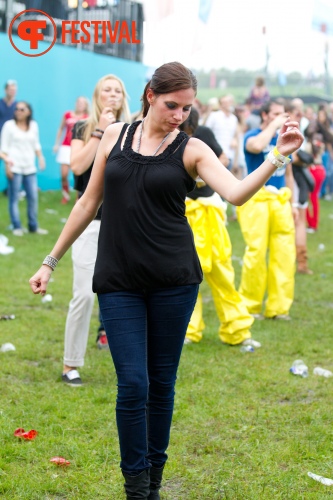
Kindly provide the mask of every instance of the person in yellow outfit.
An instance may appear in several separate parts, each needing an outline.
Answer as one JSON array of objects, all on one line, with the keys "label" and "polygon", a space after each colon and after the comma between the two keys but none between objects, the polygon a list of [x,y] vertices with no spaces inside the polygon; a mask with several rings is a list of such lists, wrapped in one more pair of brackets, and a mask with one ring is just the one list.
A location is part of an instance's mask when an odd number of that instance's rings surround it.
[{"label": "person in yellow outfit", "polygon": [[[234,282],[234,270],[231,262],[232,246],[226,226],[225,204],[219,195],[213,191],[210,187],[199,180],[195,189],[187,195],[186,204],[186,215],[193,232],[196,248],[205,278],[211,289],[216,310],[220,321],[219,336],[223,343],[234,345],[238,344],[251,345],[258,348],[262,345],[251,337],[250,327],[253,323],[254,319],[248,312],[244,301],[236,290]],[[189,135],[200,139],[208,145],[225,165],[228,161],[216,139],[212,131],[207,127],[198,125],[199,115],[196,109],[192,108],[189,118],[179,127]],[[205,327],[203,316],[202,297],[199,291],[196,304],[187,329],[185,343],[198,342],[202,339],[202,333]]]},{"label": "person in yellow outfit", "polygon": [[[250,313],[258,319],[269,318],[290,320],[289,312],[294,298],[295,265],[296,257],[294,217],[297,218],[297,207],[292,203],[293,179],[291,164],[278,168],[264,186],[256,193],[254,197],[238,209],[238,218],[246,246],[243,262],[239,292],[244,299]],[[285,111],[283,100],[278,99],[267,102],[261,109],[261,127],[247,132],[244,138],[244,149],[248,173],[253,172],[266,158],[271,150],[278,161],[279,153],[276,148],[277,132],[285,121],[288,115]],[[267,299],[263,307],[264,296],[267,292]],[[264,306],[264,316],[261,314]]]}]

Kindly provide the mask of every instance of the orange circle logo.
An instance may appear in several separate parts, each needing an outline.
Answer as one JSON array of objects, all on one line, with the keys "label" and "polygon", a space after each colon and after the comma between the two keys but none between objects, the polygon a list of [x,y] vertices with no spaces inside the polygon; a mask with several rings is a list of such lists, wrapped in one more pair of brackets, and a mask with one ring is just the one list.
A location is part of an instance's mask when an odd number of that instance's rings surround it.
[{"label": "orange circle logo", "polygon": [[[46,54],[54,45],[57,38],[57,28],[53,18],[43,11],[33,9],[29,9],[21,12],[16,15],[11,22],[8,31],[8,35],[11,43],[14,49],[21,54],[28,57],[36,57]],[[53,27],[53,39],[49,47],[45,50],[39,53],[32,54],[24,51],[17,47],[12,38],[12,31],[14,22],[22,15],[29,12],[33,12],[46,17],[51,23]],[[40,41],[44,41],[44,35],[42,31],[47,28],[47,20],[39,19],[34,20],[28,19],[29,20],[24,20],[19,23],[17,29],[17,34],[19,38],[25,42],[29,43],[30,50],[38,50],[38,45]]]}]

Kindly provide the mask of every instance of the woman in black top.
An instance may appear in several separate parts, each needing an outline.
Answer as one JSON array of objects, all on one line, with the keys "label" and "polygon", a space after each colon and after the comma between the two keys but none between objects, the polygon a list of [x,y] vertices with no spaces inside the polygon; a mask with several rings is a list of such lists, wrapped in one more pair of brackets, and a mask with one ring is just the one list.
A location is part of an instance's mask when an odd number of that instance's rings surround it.
[{"label": "woman in black top", "polygon": [[284,161],[283,157],[298,148],[303,139],[295,122],[287,122],[281,129],[277,145],[280,155],[266,160],[258,169],[241,181],[224,168],[211,149],[201,141],[187,136],[178,130],[179,125],[187,118],[196,94],[197,83],[194,75],[180,63],[172,62],[157,69],[143,93],[144,121],[129,126],[119,123],[107,128],[100,143],[89,184],[84,194],[75,206],[54,248],[30,282],[33,293],[45,294],[49,278],[58,261],[94,217],[103,200],[103,212],[93,284],[98,297],[118,380],[118,391],[116,412],[121,454],[121,466],[124,477],[127,498],[158,499],[163,467],[167,458],[166,451],[169,439],[177,368],[188,322],[194,306],[202,273],[193,242],[193,236],[185,216],[185,196],[195,185],[195,179],[198,175],[217,192],[234,205],[240,205],[249,199]]}]

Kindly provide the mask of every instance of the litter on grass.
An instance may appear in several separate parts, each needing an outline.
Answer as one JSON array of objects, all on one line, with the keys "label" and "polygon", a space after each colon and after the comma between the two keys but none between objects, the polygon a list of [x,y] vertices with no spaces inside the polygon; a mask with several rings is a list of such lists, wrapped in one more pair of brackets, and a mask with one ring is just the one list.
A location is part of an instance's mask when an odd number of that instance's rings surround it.
[{"label": "litter on grass", "polygon": [[10,254],[14,252],[14,247],[8,245],[9,240],[8,239],[5,235],[0,234],[0,253],[1,255],[5,255]]},{"label": "litter on grass", "polygon": [[2,345],[0,349],[1,352],[5,352],[14,351],[16,350],[15,346],[11,343],[6,343]]},{"label": "litter on grass", "polygon": [[25,431],[23,428],[19,428],[14,431],[14,436],[27,440],[34,440],[38,434],[36,430]]},{"label": "litter on grass", "polygon": [[333,485],[333,481],[332,479],[326,478],[310,472],[307,472],[308,476],[317,481],[327,486],[331,486]]},{"label": "litter on grass", "polygon": [[322,376],[326,378],[333,376],[333,374],[330,370],[324,369],[320,367],[315,367],[312,374]]},{"label": "litter on grass", "polygon": [[50,459],[50,463],[51,462],[57,465],[62,466],[66,466],[70,465],[70,461],[69,461],[62,457],[54,457]]},{"label": "litter on grass", "polygon": [[308,368],[302,360],[295,360],[292,365],[290,369],[290,371],[293,375],[297,375],[302,377],[304,378],[308,377]]},{"label": "litter on grass", "polygon": [[240,352],[244,353],[251,352],[251,353],[255,351],[254,347],[250,345],[244,345],[240,347]]},{"label": "litter on grass", "polygon": [[52,295],[50,294],[46,294],[41,300],[42,303],[47,303],[52,301]]},{"label": "litter on grass", "polygon": [[15,315],[1,315],[0,318],[0,320],[11,320],[15,319]]}]

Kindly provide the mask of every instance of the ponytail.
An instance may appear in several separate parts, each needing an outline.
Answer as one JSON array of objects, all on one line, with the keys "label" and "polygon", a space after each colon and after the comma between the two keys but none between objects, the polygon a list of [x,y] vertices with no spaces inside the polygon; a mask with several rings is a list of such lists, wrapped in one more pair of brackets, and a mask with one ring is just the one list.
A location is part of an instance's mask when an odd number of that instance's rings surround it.
[{"label": "ponytail", "polygon": [[143,118],[145,118],[148,112],[150,105],[147,98],[147,92],[150,87],[151,81],[151,79],[145,86],[143,94],[141,98],[142,104],[142,112]]}]

